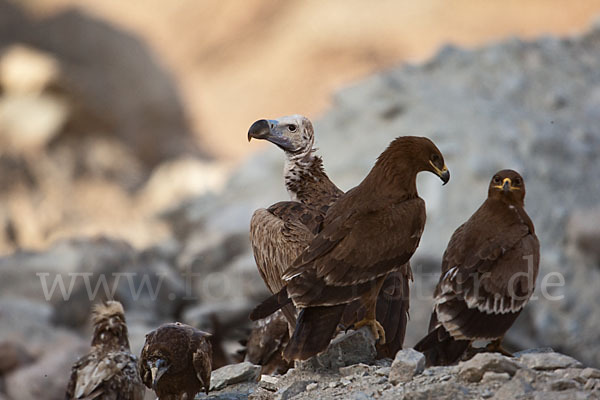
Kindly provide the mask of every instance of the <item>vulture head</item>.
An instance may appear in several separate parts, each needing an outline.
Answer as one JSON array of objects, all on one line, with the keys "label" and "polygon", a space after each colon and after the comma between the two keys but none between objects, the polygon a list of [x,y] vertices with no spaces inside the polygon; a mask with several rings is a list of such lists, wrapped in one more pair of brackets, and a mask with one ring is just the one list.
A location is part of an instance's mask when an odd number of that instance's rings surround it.
[{"label": "vulture head", "polygon": [[311,121],[307,118],[301,115],[292,115],[279,118],[278,120],[268,120],[264,119],[254,122],[247,133],[249,142],[252,138],[266,140],[278,146],[288,155],[302,155],[312,151],[314,140],[314,131]]}]

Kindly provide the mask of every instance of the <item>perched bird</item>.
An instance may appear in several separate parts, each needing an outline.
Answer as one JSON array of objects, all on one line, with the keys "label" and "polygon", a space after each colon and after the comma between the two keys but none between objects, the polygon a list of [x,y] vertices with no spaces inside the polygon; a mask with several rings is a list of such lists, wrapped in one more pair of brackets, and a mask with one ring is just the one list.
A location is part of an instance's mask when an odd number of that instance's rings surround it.
[{"label": "perched bird", "polygon": [[[284,270],[290,266],[320,230],[324,216],[329,208],[343,193],[330,179],[324,170],[322,159],[317,155],[314,146],[314,129],[310,119],[300,115],[292,115],[273,120],[259,120],[252,124],[248,132],[248,141],[253,138],[270,141],[282,149],[285,155],[284,182],[292,202],[283,202],[277,203],[267,209],[258,209],[253,215],[251,222],[250,237],[256,262],[263,279],[272,293],[277,293],[285,284],[282,277]],[[392,357],[402,348],[408,319],[409,299],[409,280],[412,280],[412,272],[408,263],[399,270],[388,275],[378,296],[376,309],[377,319],[386,331],[387,343],[376,343],[379,357]],[[365,315],[365,309],[356,302],[346,308],[341,324],[347,327],[351,326]],[[291,308],[286,306],[284,310],[292,329],[295,324],[295,318],[290,318]],[[299,206],[296,202],[302,203],[305,207]]]},{"label": "perched bird", "polygon": [[147,387],[155,391],[159,400],[193,400],[196,394],[203,390],[208,394],[210,386],[212,349],[209,339],[210,334],[181,323],[177,322],[163,325],[146,335],[146,339],[140,358],[140,371],[143,382]]},{"label": "perched bird", "polygon": [[420,171],[430,171],[437,175],[446,183],[450,178],[440,150],[428,139],[419,137],[401,137],[394,140],[381,155],[365,179],[357,186],[340,197],[327,211],[320,231],[283,275],[286,285],[278,292],[255,308],[251,314],[252,319],[262,318],[287,304],[293,303],[300,311],[294,333],[284,352],[284,357],[289,360],[306,359],[324,350],[327,346],[348,304],[359,299],[365,309],[364,319],[355,324],[355,329],[365,325],[370,327],[376,339],[385,344],[385,331],[376,318],[376,300],[384,281],[389,273],[399,270],[407,263],[418,246],[425,222],[425,206],[417,191],[416,176]]},{"label": "perched bird", "polygon": [[502,170],[495,174],[490,182],[487,198],[480,208],[462,225],[453,233],[443,257],[441,277],[434,291],[434,307],[428,333],[414,348],[426,354],[427,365],[448,365],[457,361],[474,340],[481,339],[492,340],[487,350],[506,352],[501,347],[502,338],[514,322],[532,295],[539,268],[539,243],[531,220],[524,209],[525,187],[523,179],[516,171]]},{"label": "perched bird", "polygon": [[131,354],[128,338],[128,333],[122,304],[116,301],[109,301],[103,304],[96,305],[92,312],[92,319],[94,326],[94,332],[92,342],[92,347],[89,353],[82,357],[73,365],[70,380],[68,384],[65,399],[141,400],[144,398],[145,389],[140,378],[136,357]]}]

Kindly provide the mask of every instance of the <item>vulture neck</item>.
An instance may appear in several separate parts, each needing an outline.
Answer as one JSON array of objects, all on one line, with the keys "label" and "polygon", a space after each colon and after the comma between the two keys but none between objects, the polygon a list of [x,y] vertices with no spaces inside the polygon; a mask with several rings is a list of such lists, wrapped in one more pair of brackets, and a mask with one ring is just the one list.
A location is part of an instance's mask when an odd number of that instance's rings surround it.
[{"label": "vulture neck", "polygon": [[302,154],[291,154],[287,156],[284,171],[285,186],[292,200],[318,207],[322,206],[329,205],[339,197],[342,193],[328,177],[323,168],[323,164],[322,159],[314,154],[315,149],[311,149],[307,152]]}]

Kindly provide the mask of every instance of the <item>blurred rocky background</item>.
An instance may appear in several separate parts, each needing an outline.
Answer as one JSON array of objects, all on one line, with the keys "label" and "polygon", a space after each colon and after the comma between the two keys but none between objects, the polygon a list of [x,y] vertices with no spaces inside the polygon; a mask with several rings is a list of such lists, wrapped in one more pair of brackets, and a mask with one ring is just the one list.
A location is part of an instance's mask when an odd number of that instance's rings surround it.
[{"label": "blurred rocky background", "polygon": [[248,241],[248,223],[253,210],[287,198],[282,182],[283,154],[276,147],[246,141],[246,132],[253,120],[295,113],[305,114],[315,121],[316,141],[330,177],[345,190],[359,182],[391,139],[407,134],[429,136],[441,147],[452,174],[452,181],[442,189],[435,177],[419,177],[420,194],[427,202],[428,224],[413,264],[415,275],[407,346],[413,345],[426,328],[432,288],[438,278],[439,260],[451,234],[484,200],[489,179],[497,169],[514,168],[523,173],[527,187],[526,207],[536,225],[542,248],[542,267],[536,296],[506,339],[513,350],[549,346],[593,366],[600,367],[598,286],[600,275],[600,30],[592,24],[600,10],[600,1],[572,1],[566,10],[562,1],[459,1],[379,2],[377,7],[362,1],[235,1],[0,0],[0,399],[62,399],[71,363],[88,348],[90,304],[111,296],[121,301],[126,309],[133,351],[138,354],[146,332],[164,322],[178,320],[214,332],[221,349],[217,365],[235,362],[239,343],[248,334],[247,311],[267,293],[255,267]]}]

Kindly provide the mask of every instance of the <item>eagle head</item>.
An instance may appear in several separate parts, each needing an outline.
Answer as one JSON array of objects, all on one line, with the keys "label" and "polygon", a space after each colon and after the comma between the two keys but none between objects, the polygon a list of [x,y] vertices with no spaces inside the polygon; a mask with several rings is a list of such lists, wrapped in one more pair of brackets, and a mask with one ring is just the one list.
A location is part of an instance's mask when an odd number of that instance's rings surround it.
[{"label": "eagle head", "polygon": [[92,346],[107,346],[117,348],[123,347],[129,349],[128,332],[122,304],[117,301],[109,301],[95,305],[92,311],[92,320],[94,327],[94,333],[92,342]]},{"label": "eagle head", "polygon": [[498,172],[493,176],[489,186],[488,193],[488,198],[495,198],[504,201],[505,203],[524,206],[525,188],[524,180],[521,175],[514,170],[506,169]]}]

